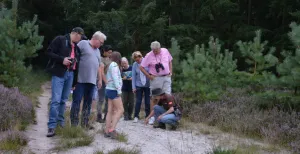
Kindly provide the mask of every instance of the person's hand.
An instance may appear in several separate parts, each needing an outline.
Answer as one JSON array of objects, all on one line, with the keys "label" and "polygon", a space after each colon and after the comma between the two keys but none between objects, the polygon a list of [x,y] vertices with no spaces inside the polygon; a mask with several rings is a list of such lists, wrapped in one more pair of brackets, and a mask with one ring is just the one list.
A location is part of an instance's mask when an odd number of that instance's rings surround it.
[{"label": "person's hand", "polygon": [[133,89],[132,92],[135,93],[136,93],[136,89]]},{"label": "person's hand", "polygon": [[152,80],[156,77],[152,75],[151,75],[150,74],[148,78],[151,80]]},{"label": "person's hand", "polygon": [[171,77],[172,75],[171,71],[168,76]]},{"label": "person's hand", "polygon": [[149,121],[149,118],[146,118],[144,122],[145,125],[147,125]]},{"label": "person's hand", "polygon": [[122,79],[125,80],[127,79],[125,75]]},{"label": "person's hand", "polygon": [[97,83],[99,90],[102,86],[102,80],[98,80],[98,83]]},{"label": "person's hand", "polygon": [[132,78],[127,78],[127,80],[132,80]]},{"label": "person's hand", "polygon": [[76,87],[75,85],[73,88],[72,86],[72,91],[74,91]]},{"label": "person's hand", "polygon": [[63,61],[63,65],[69,66],[72,62],[69,60],[69,57],[65,57]]},{"label": "person's hand", "polygon": [[163,116],[164,115],[160,115],[157,119],[158,122]]}]

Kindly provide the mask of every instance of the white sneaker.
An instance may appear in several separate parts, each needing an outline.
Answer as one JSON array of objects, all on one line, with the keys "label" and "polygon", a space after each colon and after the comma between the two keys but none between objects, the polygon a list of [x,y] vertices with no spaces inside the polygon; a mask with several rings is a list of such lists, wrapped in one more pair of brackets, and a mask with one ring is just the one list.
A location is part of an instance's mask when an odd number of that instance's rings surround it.
[{"label": "white sneaker", "polygon": [[138,121],[138,118],[136,116],[133,121],[135,123],[139,122]]},{"label": "white sneaker", "polygon": [[153,125],[155,121],[155,118],[153,117],[152,116],[149,120],[148,124],[151,125]]}]

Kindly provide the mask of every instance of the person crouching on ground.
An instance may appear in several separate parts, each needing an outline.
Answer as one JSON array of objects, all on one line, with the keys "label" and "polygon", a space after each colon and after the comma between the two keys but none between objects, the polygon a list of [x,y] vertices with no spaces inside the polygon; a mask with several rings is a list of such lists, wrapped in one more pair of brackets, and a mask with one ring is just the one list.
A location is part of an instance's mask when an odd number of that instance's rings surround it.
[{"label": "person crouching on ground", "polygon": [[115,139],[117,137],[116,126],[122,115],[124,111],[123,105],[121,97],[122,92],[121,87],[122,89],[122,81],[120,69],[121,65],[121,54],[118,52],[113,52],[110,58],[112,62],[110,63],[106,76],[107,81],[106,90],[106,95],[108,98],[108,110],[106,118],[106,127],[104,135],[104,137]]},{"label": "person crouching on ground", "polygon": [[152,96],[159,100],[157,105],[154,106],[153,109],[150,114],[145,120],[145,124],[147,124],[150,118],[153,116],[155,117],[155,122],[153,126],[155,128],[159,128],[171,130],[175,130],[176,129],[178,125],[178,121],[180,120],[180,116],[175,113],[176,107],[176,106],[174,102],[173,96],[169,94],[167,94],[161,89],[160,88],[152,90]]}]

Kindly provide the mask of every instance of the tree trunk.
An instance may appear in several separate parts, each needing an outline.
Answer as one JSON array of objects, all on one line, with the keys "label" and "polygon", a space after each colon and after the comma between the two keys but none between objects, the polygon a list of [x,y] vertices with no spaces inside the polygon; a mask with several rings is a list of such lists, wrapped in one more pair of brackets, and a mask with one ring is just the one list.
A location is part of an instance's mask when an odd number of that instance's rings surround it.
[{"label": "tree trunk", "polygon": [[251,10],[252,0],[248,0],[248,21],[247,19],[248,23],[249,26],[251,18],[251,13],[252,11]]},{"label": "tree trunk", "polygon": [[169,14],[169,26],[171,26],[172,22],[172,0],[169,0],[169,9],[170,7]]}]

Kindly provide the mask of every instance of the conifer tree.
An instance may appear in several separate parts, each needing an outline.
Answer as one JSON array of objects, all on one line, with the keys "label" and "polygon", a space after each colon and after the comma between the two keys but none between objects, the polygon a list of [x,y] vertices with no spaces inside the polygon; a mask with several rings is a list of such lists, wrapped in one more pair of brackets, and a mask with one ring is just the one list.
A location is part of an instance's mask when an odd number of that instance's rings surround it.
[{"label": "conifer tree", "polygon": [[234,73],[236,69],[236,60],[233,59],[232,53],[227,50],[223,54],[221,51],[221,46],[218,39],[211,37],[207,49],[203,43],[200,47],[196,45],[193,53],[187,53],[187,59],[183,61],[181,65],[182,67],[183,78],[185,82],[183,82],[182,90],[189,94],[190,94],[190,98],[194,100],[217,99],[221,91],[229,85],[234,82]]},{"label": "conifer tree", "polygon": [[277,70],[280,76],[279,81],[281,84],[287,87],[293,88],[294,89],[294,93],[297,94],[297,88],[300,87],[300,25],[297,24],[293,22],[293,23],[290,24],[292,31],[288,33],[290,39],[294,45],[295,49],[295,53],[294,54],[291,52],[283,52],[282,54],[285,58],[283,62],[284,63],[279,64],[277,68]]},{"label": "conifer tree", "polygon": [[250,70],[254,75],[256,74],[260,74],[267,69],[271,67],[276,65],[278,63],[278,59],[272,54],[275,52],[275,48],[273,48],[273,47],[268,50],[266,50],[266,49],[268,42],[266,41],[262,42],[261,39],[261,32],[259,29],[257,32],[256,30],[256,35],[253,40],[254,41],[246,42],[238,41],[237,44],[242,55],[242,56],[246,58],[246,64],[247,62],[250,66],[251,64]]},{"label": "conifer tree", "polygon": [[25,77],[21,76],[30,71],[30,67],[26,67],[24,63],[24,59],[36,57],[37,55],[36,51],[42,48],[43,37],[38,35],[38,26],[35,24],[37,20],[37,16],[34,16],[32,21],[25,22],[18,26],[17,20],[18,0],[13,0],[12,4],[12,9],[1,8],[0,13],[0,41],[1,39],[0,48],[0,82],[5,84],[7,86],[16,86]]}]

